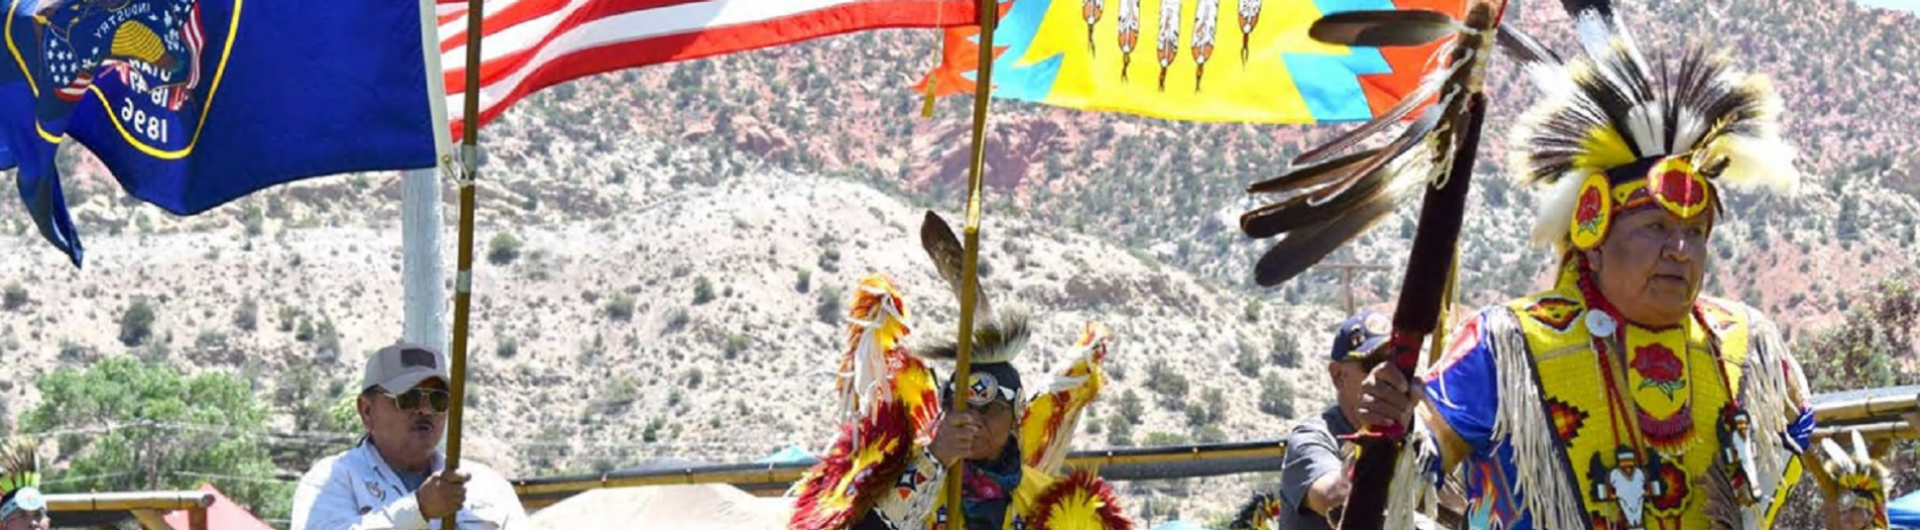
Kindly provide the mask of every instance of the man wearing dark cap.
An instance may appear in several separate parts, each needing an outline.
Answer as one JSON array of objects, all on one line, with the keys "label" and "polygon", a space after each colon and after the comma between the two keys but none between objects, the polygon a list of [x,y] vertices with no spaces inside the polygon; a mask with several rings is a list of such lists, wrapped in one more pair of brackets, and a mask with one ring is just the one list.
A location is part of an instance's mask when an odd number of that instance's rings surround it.
[{"label": "man wearing dark cap", "polygon": [[446,363],[439,353],[423,346],[402,343],[383,348],[368,359],[356,405],[366,433],[354,448],[316,463],[298,484],[293,501],[291,530],[346,530],[379,529],[414,530],[438,528],[442,518],[456,513],[460,529],[512,529],[526,526],[526,513],[509,483],[496,472],[479,463],[463,460],[457,472],[446,473],[440,445],[450,404]]},{"label": "man wearing dark cap", "polygon": [[1282,508],[1279,526],[1281,530],[1332,529],[1331,522],[1348,496],[1350,485],[1343,467],[1342,438],[1356,431],[1360,385],[1368,373],[1359,361],[1363,354],[1376,348],[1388,339],[1391,328],[1387,315],[1368,310],[1345,319],[1336,333],[1326,368],[1336,390],[1336,402],[1317,416],[1304,419],[1295,426],[1288,437],[1280,484]]}]

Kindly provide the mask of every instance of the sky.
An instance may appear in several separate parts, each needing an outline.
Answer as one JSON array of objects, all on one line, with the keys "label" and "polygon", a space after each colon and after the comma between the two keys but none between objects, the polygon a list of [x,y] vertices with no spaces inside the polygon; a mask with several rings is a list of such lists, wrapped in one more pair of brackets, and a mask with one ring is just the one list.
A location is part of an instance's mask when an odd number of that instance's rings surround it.
[{"label": "sky", "polygon": [[1906,11],[1920,13],[1920,0],[1854,0],[1859,4],[1876,7],[1905,10]]}]

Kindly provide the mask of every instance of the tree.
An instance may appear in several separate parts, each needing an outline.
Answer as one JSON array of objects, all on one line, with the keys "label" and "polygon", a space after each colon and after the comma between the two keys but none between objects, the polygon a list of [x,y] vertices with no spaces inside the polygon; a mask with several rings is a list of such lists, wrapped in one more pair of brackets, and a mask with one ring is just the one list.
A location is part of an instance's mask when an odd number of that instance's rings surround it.
[{"label": "tree", "polygon": [[702,305],[712,301],[715,297],[712,285],[709,279],[703,275],[696,278],[694,292],[693,305]]},{"label": "tree", "polygon": [[1295,412],[1293,404],[1294,390],[1291,383],[1286,379],[1274,374],[1269,374],[1261,379],[1261,390],[1258,407],[1261,412],[1280,418],[1293,418]]},{"label": "tree", "polygon": [[8,284],[4,290],[4,294],[0,296],[0,310],[13,311],[25,306],[29,300],[27,290],[16,282]]},{"label": "tree", "polygon": [[259,308],[257,303],[252,297],[248,297],[243,300],[236,310],[233,322],[236,327],[241,330],[251,332],[257,329]]},{"label": "tree", "polygon": [[149,303],[143,298],[136,298],[123,313],[120,322],[119,340],[130,348],[141,345],[151,336],[153,323],[155,315]]},{"label": "tree", "polygon": [[1291,335],[1276,331],[1272,335],[1273,346],[1268,358],[1274,363],[1282,367],[1294,368],[1299,366],[1300,360],[1299,346],[1297,340]]},{"label": "tree", "polygon": [[1107,416],[1106,443],[1112,447],[1129,447],[1133,445],[1132,434],[1132,423],[1117,415]]},{"label": "tree", "polygon": [[1136,423],[1140,422],[1144,413],[1144,406],[1140,397],[1133,389],[1129,389],[1121,396],[1120,407],[1120,417],[1124,418],[1128,423]]},{"label": "tree", "polygon": [[[1920,286],[1896,279],[1882,282],[1878,287],[1859,294],[1841,325],[1815,334],[1805,334],[1791,349],[1801,364],[1811,390],[1816,393],[1854,390],[1920,383],[1920,374],[1897,372],[1888,359],[1916,352],[1913,332],[1920,323]],[[1780,528],[1819,528],[1825,525],[1821,509],[1823,501],[1813,479],[1809,476],[1792,492],[1776,526]],[[1912,484],[1920,480],[1920,442],[1909,440],[1894,445],[1880,461],[1892,472],[1893,484]]]},{"label": "tree", "polygon": [[272,439],[266,430],[268,409],[254,396],[248,382],[229,374],[213,372],[187,377],[166,366],[145,364],[131,356],[119,356],[99,361],[84,369],[61,368],[36,380],[43,401],[23,417],[22,428],[28,432],[63,431],[56,439],[68,460],[66,468],[49,482],[49,492],[68,492],[191,489],[201,482],[214,482],[230,496],[267,518],[287,519],[293,483],[274,480],[275,470],[266,442]]},{"label": "tree", "polygon": [[606,306],[605,310],[608,316],[614,320],[624,322],[631,321],[635,307],[635,301],[632,296],[623,292],[615,294]]},{"label": "tree", "polygon": [[1913,331],[1920,323],[1920,294],[1915,293],[1915,286],[1899,280],[1888,280],[1856,297],[1842,324],[1802,341],[1793,350],[1807,375],[1809,384],[1816,392],[1879,387],[1920,382],[1910,375],[1904,378],[1897,376],[1892,362],[1903,352],[1916,352]]},{"label": "tree", "polygon": [[497,266],[504,266],[509,264],[519,256],[522,244],[515,236],[507,232],[502,232],[497,234],[490,240],[487,258],[489,262]]},{"label": "tree", "polygon": [[1262,360],[1257,351],[1257,347],[1247,341],[1240,341],[1239,350],[1233,361],[1233,366],[1243,376],[1251,378],[1259,376]]},{"label": "tree", "polygon": [[836,287],[829,285],[817,291],[816,316],[819,321],[835,326],[841,322],[843,307],[840,290]]},{"label": "tree", "polygon": [[1178,405],[1187,396],[1189,388],[1189,381],[1184,375],[1176,371],[1163,361],[1156,359],[1148,367],[1147,386],[1169,404]]}]

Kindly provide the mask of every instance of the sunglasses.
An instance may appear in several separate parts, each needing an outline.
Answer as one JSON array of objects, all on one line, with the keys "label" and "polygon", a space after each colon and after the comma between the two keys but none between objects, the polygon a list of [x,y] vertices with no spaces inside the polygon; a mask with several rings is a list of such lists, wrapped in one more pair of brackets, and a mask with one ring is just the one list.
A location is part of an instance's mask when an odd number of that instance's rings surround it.
[{"label": "sunglasses", "polygon": [[436,389],[415,388],[397,395],[383,392],[386,396],[394,400],[399,409],[406,411],[418,410],[423,403],[429,405],[434,413],[444,413],[448,411],[450,406],[450,393],[444,390]]}]

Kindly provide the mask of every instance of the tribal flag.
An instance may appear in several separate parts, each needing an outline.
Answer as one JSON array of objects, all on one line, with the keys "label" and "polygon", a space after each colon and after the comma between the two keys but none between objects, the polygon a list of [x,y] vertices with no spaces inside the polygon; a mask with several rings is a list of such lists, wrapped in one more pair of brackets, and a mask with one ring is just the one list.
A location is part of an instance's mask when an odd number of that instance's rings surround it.
[{"label": "tribal flag", "polygon": [[[623,69],[783,45],[826,36],[882,28],[934,28],[975,24],[977,10],[975,0],[494,0],[486,3],[480,84],[480,116],[483,126],[527,94],[580,77]],[[465,107],[467,2],[441,2],[437,11],[450,125],[458,137]]]},{"label": "tribal flag", "polygon": [[[1391,107],[1419,86],[1421,77],[1444,64],[1433,56],[1441,44],[1385,49],[1328,45],[1310,39],[1307,29],[1324,14],[1360,10],[1425,9],[1461,16],[1463,0],[1006,0],[996,33],[993,96],[1084,110],[1119,112],[1167,119],[1216,122],[1327,123],[1368,121]],[[978,52],[978,26],[948,29],[944,59],[917,87],[938,97],[972,91]]]}]

